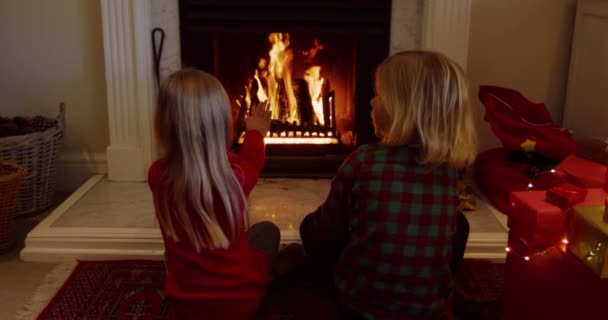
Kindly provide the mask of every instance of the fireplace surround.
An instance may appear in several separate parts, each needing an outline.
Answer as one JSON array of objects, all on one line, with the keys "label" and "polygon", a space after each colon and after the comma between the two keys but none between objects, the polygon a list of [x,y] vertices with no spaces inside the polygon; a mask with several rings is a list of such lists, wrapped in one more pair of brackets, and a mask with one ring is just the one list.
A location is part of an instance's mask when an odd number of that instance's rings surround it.
[{"label": "fireplace surround", "polygon": [[[158,156],[152,133],[152,122],[154,106],[155,86],[152,62],[152,47],[150,34],[153,27],[161,26],[167,30],[167,45],[173,43],[178,45],[166,47],[165,59],[169,61],[160,71],[164,75],[182,66],[179,39],[179,27],[178,0],[163,1],[135,0],[100,0],[102,4],[102,15],[106,77],[106,86],[108,101],[110,144],[107,150],[108,174],[109,179],[115,181],[146,181],[147,168]],[[389,53],[401,50],[421,48],[437,50],[443,52],[457,61],[466,69],[470,14],[472,0],[393,0],[391,6],[390,33],[383,36],[390,38]],[[166,15],[171,18],[158,18],[158,12],[153,11],[159,6],[174,7],[174,13]],[[412,23],[411,16],[419,18],[414,24],[417,28],[408,28],[407,23]],[[168,27],[160,25],[158,21],[174,25]],[[412,36],[412,29],[419,30],[418,34]],[[419,40],[411,41],[412,37]]]}]

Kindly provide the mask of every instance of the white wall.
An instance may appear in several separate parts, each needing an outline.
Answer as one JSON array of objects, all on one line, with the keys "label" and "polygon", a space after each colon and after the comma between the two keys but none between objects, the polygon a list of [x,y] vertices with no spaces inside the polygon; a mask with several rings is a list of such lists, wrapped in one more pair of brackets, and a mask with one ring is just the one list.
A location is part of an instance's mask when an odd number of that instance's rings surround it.
[{"label": "white wall", "polygon": [[[60,162],[61,188],[70,189],[92,171],[102,170],[95,165],[103,166],[105,149],[108,144],[108,121],[107,116],[100,4],[99,0],[56,0],[50,1],[28,0],[1,0],[0,8],[0,116],[29,115],[42,115],[52,117],[57,115],[59,102],[64,101],[67,105],[67,130],[65,140],[64,154]],[[69,171],[70,179],[64,179]]]},{"label": "white wall", "polygon": [[509,87],[520,91],[532,101],[546,103],[555,120],[561,124],[567,83],[571,44],[576,8],[576,0],[473,0],[468,67],[468,71],[481,139],[482,149],[500,145],[483,119],[484,108],[477,98],[479,84],[488,84]]}]

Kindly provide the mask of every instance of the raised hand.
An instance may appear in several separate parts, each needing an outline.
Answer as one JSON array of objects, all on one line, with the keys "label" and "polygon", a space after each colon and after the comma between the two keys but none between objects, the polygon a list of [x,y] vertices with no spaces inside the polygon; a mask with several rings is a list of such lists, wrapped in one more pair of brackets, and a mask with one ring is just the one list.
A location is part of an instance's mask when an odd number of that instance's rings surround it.
[{"label": "raised hand", "polygon": [[259,131],[264,137],[270,128],[271,118],[271,113],[269,109],[269,105],[267,101],[265,101],[260,103],[255,106],[252,113],[246,120],[246,131],[254,130]]}]

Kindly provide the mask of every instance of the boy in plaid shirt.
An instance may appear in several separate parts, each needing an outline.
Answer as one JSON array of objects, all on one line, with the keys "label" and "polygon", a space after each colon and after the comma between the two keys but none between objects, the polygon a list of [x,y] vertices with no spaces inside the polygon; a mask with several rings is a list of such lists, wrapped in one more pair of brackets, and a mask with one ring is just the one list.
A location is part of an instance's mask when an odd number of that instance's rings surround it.
[{"label": "boy in plaid shirt", "polygon": [[340,300],[359,317],[370,319],[440,319],[446,316],[452,284],[450,265],[452,243],[456,227],[458,198],[457,182],[459,171],[472,163],[476,154],[475,132],[467,94],[468,90],[462,69],[453,61],[439,53],[420,51],[409,51],[395,54],[384,61],[376,71],[376,96],[371,100],[373,124],[380,143],[363,146],[349,156],[335,176],[326,202],[305,218],[300,227],[301,238],[306,251],[315,258],[335,266],[334,280]]}]

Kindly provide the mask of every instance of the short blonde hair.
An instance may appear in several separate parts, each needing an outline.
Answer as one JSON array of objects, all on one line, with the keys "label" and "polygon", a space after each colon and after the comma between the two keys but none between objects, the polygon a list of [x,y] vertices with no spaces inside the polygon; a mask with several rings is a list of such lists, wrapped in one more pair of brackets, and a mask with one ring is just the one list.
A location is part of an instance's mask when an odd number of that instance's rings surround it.
[{"label": "short blonde hair", "polygon": [[[183,236],[177,233],[174,224],[178,224],[186,232],[185,236],[198,252],[203,248],[226,248],[240,237],[247,225],[245,196],[228,158],[232,121],[228,96],[219,81],[206,72],[193,69],[183,69],[169,76],[162,84],[159,90],[155,120],[155,129],[158,141],[164,151],[165,164],[155,198],[155,208],[159,222],[168,237],[176,241],[182,240]],[[220,224],[221,218],[226,218],[230,230],[225,230]],[[196,224],[193,218],[201,220],[204,230],[196,229]],[[223,208],[221,212],[216,212],[216,208]],[[227,216],[220,218],[219,213]]]},{"label": "short blonde hair", "polygon": [[390,125],[382,139],[384,143],[391,145],[406,145],[418,138],[424,150],[419,159],[419,164],[431,167],[446,165],[460,169],[470,166],[476,157],[477,142],[472,113],[468,95],[468,85],[461,67],[443,54],[427,51],[407,51],[393,54],[378,66],[375,76],[377,93],[390,119]]}]

